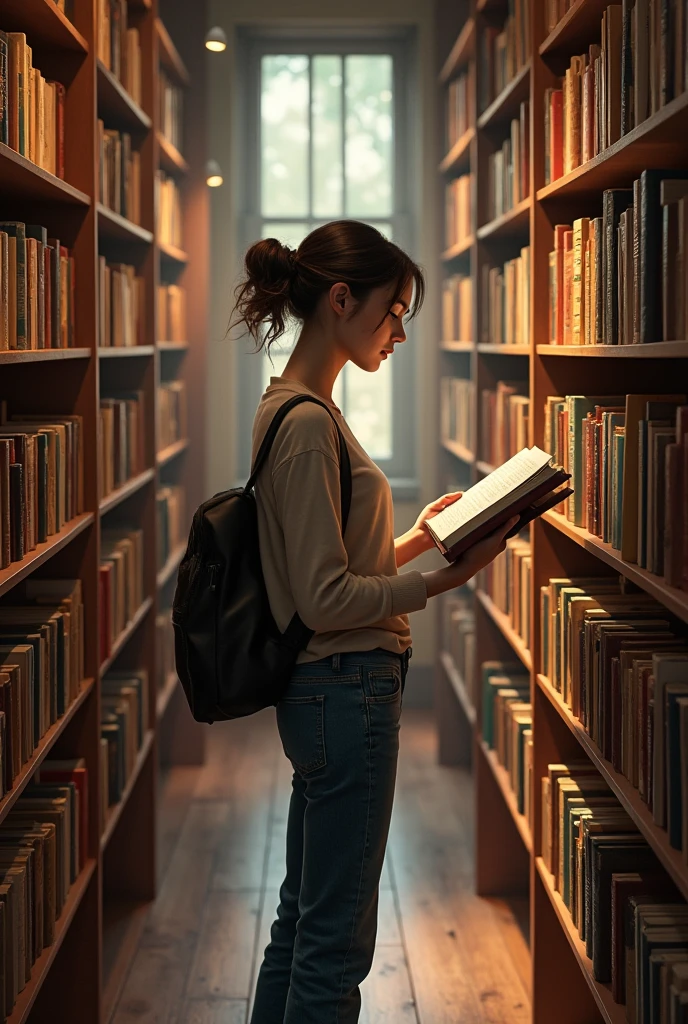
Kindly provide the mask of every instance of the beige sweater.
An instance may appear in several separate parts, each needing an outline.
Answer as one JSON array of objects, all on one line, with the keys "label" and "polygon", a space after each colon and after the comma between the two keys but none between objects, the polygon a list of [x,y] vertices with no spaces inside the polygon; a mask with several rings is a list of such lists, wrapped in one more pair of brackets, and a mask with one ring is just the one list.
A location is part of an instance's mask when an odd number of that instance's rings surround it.
[{"label": "beige sweater", "polygon": [[[428,596],[421,572],[411,571],[398,575],[395,559],[392,498],[388,480],[356,440],[336,404],[329,402],[348,445],[352,472],[352,502],[345,537],[341,536],[339,453],[336,429],[328,412],[313,403],[302,403],[290,412],[280,428],[256,485],[260,554],[271,609],[279,629],[284,632],[295,610],[315,633],[306,649],[298,654],[298,663],[315,660],[337,652],[372,650],[377,647],[401,654],[412,643],[407,613],[425,608]],[[252,435],[252,462],[276,409],[295,394],[315,394],[299,382],[273,376],[257,408]]]}]

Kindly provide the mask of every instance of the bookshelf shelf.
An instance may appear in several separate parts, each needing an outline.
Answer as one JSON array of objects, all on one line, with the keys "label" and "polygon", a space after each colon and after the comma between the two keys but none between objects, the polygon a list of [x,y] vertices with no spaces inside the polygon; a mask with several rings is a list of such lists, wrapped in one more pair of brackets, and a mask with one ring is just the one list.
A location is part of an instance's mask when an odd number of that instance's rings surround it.
[{"label": "bookshelf shelf", "polygon": [[153,730],[147,730],[130,776],[123,791],[121,800],[110,808],[103,830],[100,841],[101,851],[105,851],[140,775],[144,764],[152,749],[155,735]]},{"label": "bookshelf shelf", "polygon": [[185,265],[188,261],[188,254],[180,248],[169,243],[158,241],[157,245],[161,255],[161,257],[172,263],[176,264],[180,266]]},{"label": "bookshelf shelf", "polygon": [[469,353],[473,351],[475,347],[473,342],[463,341],[443,341],[439,343],[441,351],[456,353]]},{"label": "bookshelf shelf", "polygon": [[159,52],[160,60],[165,69],[173,75],[182,86],[188,86],[190,81],[188,72],[175,46],[164,25],[160,19],[156,19],[156,33],[159,45]]},{"label": "bookshelf shelf", "polygon": [[87,360],[91,358],[92,352],[90,348],[82,347],[78,348],[54,349],[22,350],[0,351],[0,364],[34,363],[48,361],[77,360]]},{"label": "bookshelf shelf", "polygon": [[157,341],[156,346],[160,352],[178,352],[180,353],[188,351],[189,347],[189,343],[185,341],[176,342],[174,341]]},{"label": "bookshelf shelf", "polygon": [[69,204],[78,207],[89,207],[91,202],[89,196],[62,179],[39,167],[27,158],[14,151],[10,146],[0,142],[0,179],[5,193],[23,199]]},{"label": "bookshelf shelf", "polygon": [[97,352],[100,359],[138,358],[153,356],[155,351],[155,346],[151,345],[135,345],[133,346],[104,346],[98,347]]},{"label": "bookshelf shelf", "polygon": [[172,697],[179,684],[178,678],[176,673],[173,672],[168,675],[165,683],[162,689],[158,692],[156,706],[157,719],[161,719],[165,713]]},{"label": "bookshelf shelf", "polygon": [[602,0],[576,0],[540,45],[538,51],[541,56],[548,56],[563,53],[570,55],[586,49],[591,39],[599,35],[602,16],[608,5]]},{"label": "bookshelf shelf", "polygon": [[617,187],[628,186],[638,177],[644,169],[680,165],[685,158],[685,134],[688,127],[688,91],[670,102],[649,118],[591,160],[537,191],[537,198],[539,202],[600,192],[612,183]]},{"label": "bookshelf shelf", "polygon": [[115,122],[118,127],[122,127],[140,135],[146,133],[151,128],[152,122],[148,114],[137,104],[114,74],[98,58],[97,63],[97,93],[99,114]]},{"label": "bookshelf shelf", "polygon": [[52,0],[3,0],[2,13],[3,31],[23,31],[28,21],[31,25],[31,45],[39,45],[69,51],[82,57],[88,53],[88,43],[71,22]]},{"label": "bookshelf shelf", "polygon": [[90,678],[83,681],[79,694],[66,709],[64,714],[52,725],[41,739],[33,753],[21,768],[13,783],[13,788],[0,800],[0,823],[5,818],[32,778],[36,770],[47,756],[59,737],[87,699],[94,686],[94,679]]},{"label": "bookshelf shelf", "polygon": [[176,147],[158,130],[156,136],[160,152],[160,164],[163,169],[174,175],[184,175],[188,173],[189,165]]},{"label": "bookshelf shelf", "polygon": [[448,439],[443,439],[441,443],[444,449],[467,464],[472,464],[475,460],[474,454],[468,449],[458,442]]},{"label": "bookshelf shelf", "polygon": [[94,513],[85,513],[76,517],[64,526],[62,530],[50,537],[47,541],[40,544],[20,561],[11,563],[8,567],[0,571],[0,596],[6,594],[16,585],[28,576],[37,568],[45,563],[55,554],[63,548],[82,532],[94,523]]},{"label": "bookshelf shelf", "polygon": [[186,542],[182,542],[171,552],[164,565],[157,573],[157,585],[160,589],[167,584],[177,570],[186,550]]},{"label": "bookshelf shelf", "polygon": [[623,560],[617,551],[587,531],[572,524],[560,513],[549,511],[543,515],[542,519],[577,544],[594,554],[624,576],[649,593],[684,622],[688,622],[688,592],[668,586],[662,578]]},{"label": "bookshelf shelf", "polygon": [[500,125],[518,115],[520,103],[529,98],[530,68],[530,62],[527,62],[517,73],[503,90],[490,104],[478,118],[477,127],[482,130],[489,128],[495,125]]},{"label": "bookshelf shelf", "polygon": [[499,344],[479,343],[476,347],[480,354],[516,356],[530,356],[530,345],[515,345]]},{"label": "bookshelf shelf", "polygon": [[475,50],[475,22],[472,17],[467,19],[456,40],[449,55],[442,68],[439,78],[441,84],[446,84],[464,67],[474,54]]},{"label": "bookshelf shelf", "polygon": [[171,461],[176,458],[187,450],[189,443],[187,439],[183,439],[175,442],[156,454],[156,461],[159,468],[166,465]]},{"label": "bookshelf shelf", "polygon": [[119,635],[114,641],[109,655],[101,662],[100,671],[101,678],[107,672],[133,635],[149,611],[153,603],[152,597],[147,597],[139,607],[133,616]]},{"label": "bookshelf shelf", "polygon": [[453,246],[445,250],[442,255],[442,261],[447,262],[466,256],[470,251],[475,241],[475,237],[471,235],[457,243]]},{"label": "bookshelf shelf", "polygon": [[461,136],[439,164],[439,171],[442,173],[454,172],[467,162],[470,152],[470,146],[475,136],[475,128],[471,127]]},{"label": "bookshelf shelf", "polygon": [[684,359],[688,357],[688,342],[682,341],[670,341],[649,344],[629,345],[596,345],[564,346],[545,344],[536,345],[537,354],[546,357],[581,357],[623,359]]},{"label": "bookshelf shelf", "polygon": [[535,857],[537,872],[581,969],[599,1009],[605,1024],[626,1024],[626,1006],[614,1002],[610,986],[595,982],[592,971],[592,964],[585,952],[585,945],[580,939],[571,919],[568,909],[554,887],[552,878],[541,857]]},{"label": "bookshelf shelf", "polygon": [[526,817],[519,812],[515,795],[511,787],[509,776],[505,768],[500,764],[494,751],[489,749],[484,740],[480,739],[478,746],[495,779],[525,847],[529,854],[532,854],[533,847],[530,829]]},{"label": "bookshelf shelf", "polygon": [[538,687],[545,695],[552,706],[579,742],[592,762],[610,787],[653,849],[657,856],[684,896],[688,899],[688,866],[682,861],[682,853],[670,846],[667,832],[655,824],[651,813],[641,799],[638,792],[623,775],[617,772],[609,761],[602,757],[601,753],[584,728],[551,685],[545,676],[537,674],[536,678]]},{"label": "bookshelf shelf", "polygon": [[472,727],[475,727],[477,719],[476,712],[467,692],[464,681],[459,672],[451,655],[443,650],[440,654],[440,662],[464,711],[465,715]]},{"label": "bookshelf shelf", "polygon": [[476,460],[476,468],[478,472],[483,475],[487,475],[494,471],[495,467],[490,464],[484,460]]},{"label": "bookshelf shelf", "polygon": [[480,241],[496,239],[500,240],[504,238],[520,235],[528,231],[531,202],[531,197],[527,197],[508,211],[477,229],[477,236]]},{"label": "bookshelf shelf", "polygon": [[50,968],[58,953],[69,928],[96,870],[97,862],[95,858],[91,858],[85,864],[83,869],[70,887],[61,915],[55,923],[54,942],[49,946],[45,947],[33,966],[30,979],[23,990],[18,994],[12,1014],[6,1018],[6,1024],[23,1024],[28,1021],[31,1009]]},{"label": "bookshelf shelf", "polygon": [[107,513],[118,506],[132,495],[138,492],[155,478],[155,473],[154,469],[148,469],[134,477],[102,499],[99,504],[99,511],[101,516]]},{"label": "bookshelf shelf", "polygon": [[97,206],[99,237],[135,243],[151,244],[153,240],[153,233],[129,220],[99,202]]},{"label": "bookshelf shelf", "polygon": [[526,645],[513,628],[509,619],[495,604],[489,596],[482,589],[476,589],[477,597],[480,603],[512,648],[528,671],[532,671],[532,659],[531,654]]}]

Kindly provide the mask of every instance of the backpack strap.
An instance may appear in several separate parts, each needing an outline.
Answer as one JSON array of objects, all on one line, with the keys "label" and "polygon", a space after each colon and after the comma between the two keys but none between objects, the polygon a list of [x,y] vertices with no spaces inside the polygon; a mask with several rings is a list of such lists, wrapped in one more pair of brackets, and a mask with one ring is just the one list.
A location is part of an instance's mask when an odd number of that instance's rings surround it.
[{"label": "backpack strap", "polygon": [[[280,425],[290,410],[295,406],[305,401],[312,402],[321,406],[330,414],[338,434],[339,452],[342,529],[342,537],[347,525],[351,502],[352,486],[352,478],[349,453],[343,434],[330,408],[324,403],[313,397],[306,395],[297,395],[284,403],[275,414],[260,445],[250,477],[244,489],[246,494],[253,489],[259,472],[267,457]],[[282,635],[282,643],[297,652],[306,647],[315,632],[305,625],[296,612]]]}]

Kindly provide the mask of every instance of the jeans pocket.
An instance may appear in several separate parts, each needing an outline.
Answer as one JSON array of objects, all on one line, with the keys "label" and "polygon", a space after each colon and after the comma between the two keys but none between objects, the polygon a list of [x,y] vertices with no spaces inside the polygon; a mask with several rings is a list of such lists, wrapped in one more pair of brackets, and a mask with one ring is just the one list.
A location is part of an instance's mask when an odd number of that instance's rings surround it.
[{"label": "jeans pocket", "polygon": [[296,770],[305,775],[326,766],[324,731],[324,695],[317,696],[291,697],[280,700],[276,708],[277,725],[285,754]]},{"label": "jeans pocket", "polygon": [[368,693],[365,699],[370,703],[381,703],[394,702],[401,694],[402,685],[401,668],[392,666],[379,669],[368,669]]}]

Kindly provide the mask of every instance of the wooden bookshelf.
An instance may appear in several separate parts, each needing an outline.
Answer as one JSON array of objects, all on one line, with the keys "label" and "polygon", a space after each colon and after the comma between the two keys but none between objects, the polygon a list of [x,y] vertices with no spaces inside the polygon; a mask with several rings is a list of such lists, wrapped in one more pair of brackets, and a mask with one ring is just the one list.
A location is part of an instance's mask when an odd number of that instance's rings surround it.
[{"label": "wooden bookshelf", "polygon": [[467,448],[458,442],[450,439],[444,438],[441,443],[444,449],[466,464],[472,464],[475,460],[474,454]]},{"label": "wooden bookshelf", "polygon": [[[480,405],[483,390],[493,390],[500,379],[525,382],[530,400],[528,443],[544,447],[544,408],[547,395],[673,392],[677,381],[688,381],[688,343],[685,338],[652,344],[619,346],[549,346],[549,260],[554,224],[599,214],[603,189],[630,186],[645,168],[688,168],[688,92],[682,93],[591,160],[550,184],[544,184],[544,90],[558,83],[573,57],[600,40],[600,24],[607,0],[576,0],[553,31],[546,29],[546,4],[529,0],[530,59],[484,111],[477,110],[485,70],[480,65],[486,33],[502,29],[509,7],[500,0],[468,0],[456,43],[438,29],[437,66],[439,70],[438,137],[444,139],[445,91],[455,73],[455,54],[462,53],[462,67],[477,83],[475,102],[465,138],[451,153],[438,152],[439,224],[444,224],[444,191],[447,180],[470,171],[473,176],[471,236],[460,246],[438,254],[442,276],[461,272],[472,276],[472,347],[452,350],[452,344],[438,344],[440,375],[468,378],[475,384],[474,455],[464,460],[467,453],[440,439],[438,493],[472,484],[494,468],[481,457],[487,450]],[[531,587],[528,643],[523,640],[483,588],[482,575],[474,586],[476,671],[485,660],[519,661],[530,676],[535,768],[530,802],[533,832],[518,814],[508,775],[481,737],[482,712],[479,679],[459,680],[445,646],[437,652],[436,695],[440,758],[447,764],[465,764],[466,735],[473,735],[476,802],[476,888],[484,896],[525,893],[530,903],[533,1024],[623,1023],[626,1007],[614,1004],[609,987],[595,982],[590,961],[541,857],[542,796],[539,783],[548,763],[581,756],[591,761],[649,843],[659,863],[688,900],[688,867],[630,783],[607,761],[544,675],[541,660],[539,588],[551,578],[617,574],[649,594],[681,622],[688,623],[688,592],[667,585],[664,579],[622,559],[619,552],[553,510],[529,526],[531,549]],[[481,303],[483,267],[501,267],[527,244],[530,248],[529,333],[517,346],[486,344]],[[500,148],[523,99],[530,106],[529,197],[497,219],[487,221],[490,155]],[[439,23],[455,9],[448,0],[440,0]],[[465,703],[466,690],[476,693],[476,707]]]},{"label": "wooden bookshelf", "polygon": [[[89,773],[89,828],[86,866],[72,886],[56,929],[55,943],[43,951],[8,1020],[13,1024],[69,1019],[70,1024],[108,1024],[156,886],[156,798],[160,757],[200,763],[204,755],[204,730],[192,718],[183,699],[176,700],[176,677],[159,694],[155,620],[169,608],[180,554],[176,549],[160,578],[155,557],[157,546],[156,489],[178,483],[186,489],[185,533],[193,510],[206,496],[203,476],[204,418],[194,412],[205,407],[205,348],[208,331],[209,203],[206,181],[205,0],[195,6],[192,20],[184,0],[128,0],[129,23],[140,31],[142,78],[140,105],[96,56],[96,0],[76,0],[72,23],[52,0],[2,0],[0,30],[25,32],[40,72],[65,84],[65,180],[54,176],[0,143],[0,214],[3,219],[41,224],[71,250],[75,264],[75,326],[73,348],[0,352],[0,400],[7,400],[9,411],[80,415],[83,423],[84,512],[0,573],[0,598],[11,604],[15,587],[30,576],[81,580],[84,604],[85,678],[75,700],[46,732],[0,802],[0,825],[46,758],[84,757]],[[101,822],[100,804],[102,783],[100,762],[101,678],[110,668],[148,672],[148,731],[120,801]],[[113,527],[144,531],[143,602],[104,659],[99,653],[101,604],[99,570],[103,531]],[[143,391],[145,470],[104,498],[99,496],[99,396],[131,390]],[[98,348],[98,258],[101,253],[111,262],[133,264],[144,283],[143,343],[132,348]],[[129,133],[141,163],[141,218],[137,225],[99,203],[97,118],[108,127]],[[184,248],[160,245],[155,213],[155,174],[159,167],[184,180],[182,207]],[[158,383],[179,377],[187,383],[189,436],[162,452],[158,430]],[[157,285],[168,282],[182,285],[187,290],[189,319],[184,342],[159,343]],[[159,67],[185,88],[183,146],[179,151],[162,137],[159,116]]]}]

